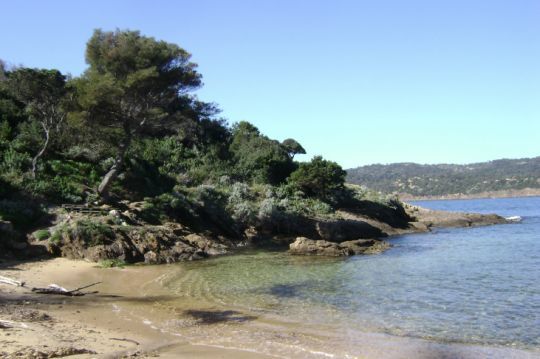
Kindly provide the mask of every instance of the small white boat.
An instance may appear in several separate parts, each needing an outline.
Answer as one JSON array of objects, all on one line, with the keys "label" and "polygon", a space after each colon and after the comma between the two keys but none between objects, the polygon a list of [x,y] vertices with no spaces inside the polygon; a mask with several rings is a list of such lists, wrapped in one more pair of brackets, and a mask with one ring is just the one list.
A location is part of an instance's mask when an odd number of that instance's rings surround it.
[{"label": "small white boat", "polygon": [[509,221],[516,222],[520,222],[522,221],[522,217],[518,216],[512,216],[504,218]]}]

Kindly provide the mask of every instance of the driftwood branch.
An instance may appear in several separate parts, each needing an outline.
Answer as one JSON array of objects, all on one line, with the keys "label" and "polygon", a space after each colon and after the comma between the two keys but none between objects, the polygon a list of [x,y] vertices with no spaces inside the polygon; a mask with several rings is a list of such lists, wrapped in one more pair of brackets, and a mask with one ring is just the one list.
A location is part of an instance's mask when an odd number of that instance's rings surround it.
[{"label": "driftwood branch", "polygon": [[109,338],[110,340],[121,341],[133,343],[137,345],[140,345],[140,343],[134,340],[125,338],[115,338],[111,337],[113,338]]},{"label": "driftwood branch", "polygon": [[[68,290],[60,286],[55,284],[51,284],[44,288],[34,287],[31,288],[31,291],[38,294],[55,294],[69,296],[82,296],[86,294],[93,294],[98,293],[97,291],[89,292],[82,292],[82,290],[96,285],[102,282],[96,282],[91,284],[80,287],[72,290]],[[16,286],[23,287],[25,286],[25,282],[15,280],[4,276],[0,276],[0,283],[5,284]]]},{"label": "driftwood branch", "polygon": [[8,284],[9,285],[20,286],[22,287],[26,283],[19,281],[3,276],[0,276],[0,283]]},{"label": "driftwood branch", "polygon": [[69,292],[77,292],[83,289],[87,289],[88,288],[96,285],[102,283],[101,280],[100,282],[96,282],[82,287],[77,288]]},{"label": "driftwood branch", "polygon": [[12,322],[3,320],[0,320],[0,329],[4,329],[13,328],[13,326]]},{"label": "driftwood branch", "polygon": [[32,288],[31,291],[35,293],[42,294],[54,294],[68,296],[82,296],[86,294],[93,294],[98,293],[97,291],[89,292],[81,292],[82,289],[85,289],[101,283],[102,282],[97,282],[88,285],[71,290],[68,290],[55,284],[51,284],[44,288]]},{"label": "driftwood branch", "polygon": [[20,328],[26,329],[29,327],[24,323],[7,320],[0,320],[0,329],[8,329],[17,327]]}]

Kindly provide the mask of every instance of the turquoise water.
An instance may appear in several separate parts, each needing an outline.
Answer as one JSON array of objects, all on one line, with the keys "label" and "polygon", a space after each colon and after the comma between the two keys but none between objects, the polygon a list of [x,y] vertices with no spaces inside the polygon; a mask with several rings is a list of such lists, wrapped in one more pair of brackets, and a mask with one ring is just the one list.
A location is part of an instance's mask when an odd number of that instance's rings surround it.
[{"label": "turquoise water", "polygon": [[401,236],[390,239],[394,247],[381,255],[358,256],[342,259],[291,256],[284,252],[251,251],[200,262],[181,264],[183,269],[163,282],[167,289],[179,296],[189,297],[217,308],[232,308],[246,315],[262,318],[267,322],[300,323],[303,328],[315,328],[324,333],[333,332],[343,346],[356,346],[357,332],[374,332],[446,342],[501,346],[538,350],[540,346],[540,197],[529,198],[468,200],[416,202],[421,206],[437,209],[500,214],[504,216],[522,216],[522,223],[460,229],[439,229],[431,233]]}]

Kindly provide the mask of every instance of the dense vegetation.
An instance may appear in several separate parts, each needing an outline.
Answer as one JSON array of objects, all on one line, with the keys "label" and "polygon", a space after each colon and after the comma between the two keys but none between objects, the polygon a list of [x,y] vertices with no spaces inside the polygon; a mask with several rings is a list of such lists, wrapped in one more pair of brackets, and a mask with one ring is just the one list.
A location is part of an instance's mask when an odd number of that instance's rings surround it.
[{"label": "dense vegetation", "polygon": [[347,171],[347,182],[361,184],[371,189],[388,193],[404,193],[416,196],[440,196],[452,194],[475,194],[483,192],[514,190],[529,188],[540,188],[540,156],[535,158],[513,159],[504,159],[488,162],[463,165],[442,164],[438,165],[423,165],[412,163],[401,163],[386,165],[372,165],[355,168]]},{"label": "dense vegetation", "polygon": [[[229,126],[214,104],[200,101],[193,92],[201,86],[201,75],[185,50],[176,45],[146,37],[135,31],[106,32],[97,29],[87,44],[86,57],[88,68],[80,77],[69,77],[56,70],[0,66],[0,218],[3,222],[3,238],[27,231],[39,224],[45,207],[65,203],[113,204],[140,202],[141,216],[149,223],[159,224],[165,221],[181,221],[213,227],[233,236],[248,227],[278,221],[288,216],[333,216],[334,210],[346,202],[349,206],[359,193],[344,186],[345,173],[338,164],[316,157],[310,162],[300,164],[294,161],[294,155],[306,151],[297,141],[289,138],[281,142],[266,137],[252,124],[243,121]],[[99,227],[83,224],[73,229],[83,234],[98,231],[106,238],[108,234]],[[36,238],[48,238],[49,233],[38,232]],[[13,232],[4,221],[9,221],[16,228]]]}]

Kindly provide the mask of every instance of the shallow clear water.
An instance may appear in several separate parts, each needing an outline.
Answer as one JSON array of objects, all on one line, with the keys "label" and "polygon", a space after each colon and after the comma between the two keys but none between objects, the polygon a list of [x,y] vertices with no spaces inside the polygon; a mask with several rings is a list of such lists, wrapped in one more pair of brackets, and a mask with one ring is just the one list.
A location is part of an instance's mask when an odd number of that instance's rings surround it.
[{"label": "shallow clear water", "polygon": [[540,197],[528,198],[441,201],[416,202],[424,207],[437,209],[500,214],[504,216],[522,216],[522,223],[461,229],[440,229],[431,233],[401,236],[390,239],[394,247],[381,255],[359,256],[342,259],[291,256],[283,252],[251,251],[200,262],[180,264],[182,270],[172,272],[162,281],[166,289],[179,297],[187,297],[216,308],[233,308],[241,313],[265,318],[265,322],[300,323],[305,328],[334,333],[344,343],[354,346],[357,332],[378,332],[401,336],[424,338],[437,341],[509,346],[530,349],[540,349]]}]

